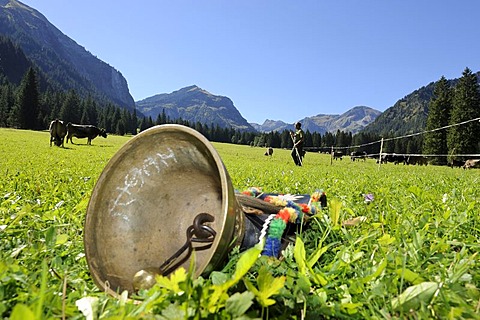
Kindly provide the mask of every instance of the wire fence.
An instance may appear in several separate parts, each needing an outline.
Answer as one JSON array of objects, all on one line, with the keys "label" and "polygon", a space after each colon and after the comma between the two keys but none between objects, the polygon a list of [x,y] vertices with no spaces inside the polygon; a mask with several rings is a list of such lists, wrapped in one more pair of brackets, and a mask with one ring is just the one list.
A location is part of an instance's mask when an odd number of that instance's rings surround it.
[{"label": "wire fence", "polygon": [[378,153],[368,154],[364,154],[360,156],[356,156],[357,158],[366,157],[371,157],[369,158],[378,157],[381,164],[383,156],[388,156],[415,157],[426,157],[424,158],[433,157],[471,157],[480,158],[480,154],[420,154],[398,153],[389,153],[383,152],[383,146],[384,142],[408,138],[442,130],[457,126],[464,125],[471,122],[478,121],[480,122],[480,117],[473,119],[437,128],[400,136],[387,138],[382,138],[379,140],[371,142],[361,144],[342,147],[336,147],[332,146],[328,149],[330,149],[331,157],[333,159],[347,155],[342,153],[342,155],[336,154],[339,150],[361,149],[360,148],[376,144],[380,144],[379,151]]}]

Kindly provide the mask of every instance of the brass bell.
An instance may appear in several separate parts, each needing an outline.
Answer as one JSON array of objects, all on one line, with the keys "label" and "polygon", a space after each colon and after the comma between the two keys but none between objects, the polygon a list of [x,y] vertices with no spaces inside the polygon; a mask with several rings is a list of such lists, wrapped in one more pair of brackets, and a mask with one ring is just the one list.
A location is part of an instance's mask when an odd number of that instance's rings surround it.
[{"label": "brass bell", "polygon": [[86,258],[92,276],[98,287],[114,296],[126,290],[131,294],[139,289],[151,287],[155,282],[155,274],[163,274],[182,266],[188,270],[191,258],[187,251],[195,250],[195,276],[207,274],[220,266],[234,245],[241,243],[245,230],[244,214],[236,198],[230,178],[220,157],[209,141],[194,129],[179,125],[160,125],[141,132],[126,143],[110,160],[99,177],[88,204],[84,229],[84,242]]}]

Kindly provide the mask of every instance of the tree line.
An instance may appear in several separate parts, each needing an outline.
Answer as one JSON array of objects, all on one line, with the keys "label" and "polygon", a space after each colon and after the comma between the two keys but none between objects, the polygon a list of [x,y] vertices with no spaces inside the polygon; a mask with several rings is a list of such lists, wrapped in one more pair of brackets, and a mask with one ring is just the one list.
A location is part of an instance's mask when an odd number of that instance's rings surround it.
[{"label": "tree line", "polygon": [[[264,147],[283,148],[293,148],[289,130],[262,133],[244,131],[221,127],[217,124],[192,123],[182,119],[169,119],[164,110],[155,118],[137,116],[136,110],[131,111],[107,102],[100,103],[90,96],[82,97],[74,90],[66,92],[53,90],[49,88],[44,92],[39,91],[38,78],[34,68],[30,67],[23,77],[19,85],[12,84],[5,75],[0,74],[0,126],[36,130],[46,130],[52,119],[61,119],[68,123],[91,124],[104,128],[107,132],[120,135],[134,135],[155,125],[172,123],[188,126],[198,131],[211,141]],[[479,117],[480,117],[480,97],[477,77],[467,68],[460,79],[453,88],[443,76],[436,84],[433,97],[430,102],[426,127],[427,131]],[[382,151],[404,154],[459,154],[478,153],[480,149],[480,122],[467,124],[404,139],[386,141]],[[348,151],[357,151],[347,147],[363,145],[359,150],[372,154],[379,154],[379,145],[368,143],[382,139],[378,134],[367,132],[352,133],[339,130],[335,133],[327,132],[323,134],[306,130],[305,135],[305,145],[307,150],[329,152],[332,147]],[[445,164],[447,160],[443,157],[434,157],[430,161],[435,164]]]},{"label": "tree line", "polygon": [[[453,159],[460,160],[465,160],[469,157],[454,156],[465,154],[476,154],[480,153],[480,121],[468,121],[473,119],[480,118],[480,97],[478,80],[476,75],[467,67],[458,82],[455,86],[451,87],[443,75],[440,80],[436,83],[434,91],[434,96],[430,101],[423,150],[423,154],[448,155],[448,157],[442,156],[433,157],[430,161],[434,164],[444,164],[448,161]],[[440,131],[434,129],[446,127]],[[456,125],[464,122],[468,123],[460,125]]]},{"label": "tree line", "polygon": [[90,96],[83,98],[74,90],[66,91],[55,91],[50,88],[41,94],[39,90],[37,73],[34,68],[30,66],[18,86],[11,83],[4,75],[0,75],[0,126],[22,129],[37,130],[46,130],[51,120],[58,119],[68,122],[83,124],[92,124],[104,128],[109,132],[120,135],[137,133],[137,119],[135,111],[131,112],[111,103],[100,104]]}]

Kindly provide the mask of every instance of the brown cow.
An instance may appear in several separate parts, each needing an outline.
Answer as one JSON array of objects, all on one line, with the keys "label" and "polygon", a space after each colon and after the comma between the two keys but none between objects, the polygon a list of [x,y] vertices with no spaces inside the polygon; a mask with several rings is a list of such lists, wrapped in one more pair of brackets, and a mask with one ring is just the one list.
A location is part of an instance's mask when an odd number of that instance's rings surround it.
[{"label": "brown cow", "polygon": [[465,164],[463,165],[463,169],[479,168],[480,166],[480,159],[468,159],[470,160],[466,160]]},{"label": "brown cow", "polygon": [[67,129],[66,126],[62,120],[54,119],[56,120],[51,121],[49,128],[50,136],[50,146],[52,146],[52,142],[56,143],[55,144],[55,145],[64,147],[64,139],[67,133]]}]

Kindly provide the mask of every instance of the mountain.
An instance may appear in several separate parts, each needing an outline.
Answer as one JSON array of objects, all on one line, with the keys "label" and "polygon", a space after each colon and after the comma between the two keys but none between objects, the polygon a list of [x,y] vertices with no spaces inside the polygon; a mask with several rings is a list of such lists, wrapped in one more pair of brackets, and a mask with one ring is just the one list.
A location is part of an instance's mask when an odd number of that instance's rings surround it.
[{"label": "mountain", "polygon": [[193,124],[197,122],[208,125],[213,124],[218,125],[223,128],[232,128],[243,131],[254,131],[254,128],[242,117],[240,113],[235,107],[232,101],[227,97],[215,95],[194,85],[173,92],[168,94],[159,94],[136,102],[136,106],[137,110],[146,116],[150,116],[154,120],[164,112],[166,116],[173,120],[181,118],[188,121]]},{"label": "mountain", "polygon": [[[338,130],[355,134],[377,118],[381,113],[380,111],[364,106],[357,106],[340,115],[332,115],[320,114],[300,120],[303,131],[317,132],[323,134],[327,132],[335,133]],[[281,121],[266,120],[262,125],[252,124],[255,129],[261,132],[279,131],[288,130],[293,130],[295,124],[288,124]]]},{"label": "mountain", "polygon": [[294,124],[289,124],[279,120],[272,120],[266,119],[262,125],[255,123],[250,123],[255,129],[256,130],[260,132],[270,132],[275,131],[280,132],[284,130],[291,130],[294,128]]},{"label": "mountain", "polygon": [[352,132],[353,135],[358,132],[378,117],[381,113],[381,112],[372,108],[364,106],[357,106],[340,115],[319,115],[306,118],[302,121],[306,123],[302,126],[306,131],[307,129],[312,132],[316,131],[323,134],[326,132],[330,132],[334,133],[338,130],[346,132]]},{"label": "mountain", "polygon": [[135,103],[129,92],[127,81],[119,71],[94,56],[84,48],[68,37],[55,27],[41,13],[17,0],[0,0],[0,34],[9,38],[19,46],[29,60],[33,61],[38,68],[49,77],[50,82],[64,90],[74,89],[83,96],[90,94],[104,101],[109,101],[133,111]]}]

